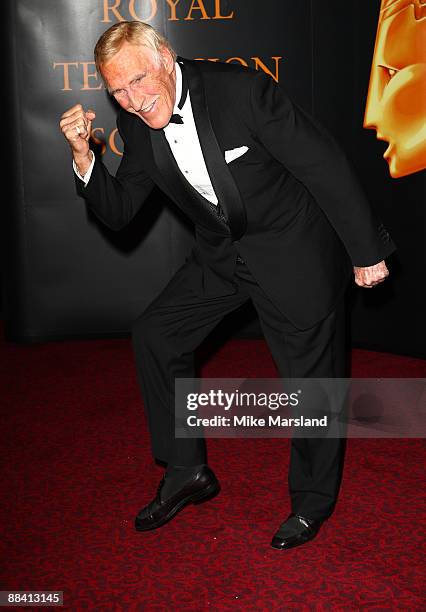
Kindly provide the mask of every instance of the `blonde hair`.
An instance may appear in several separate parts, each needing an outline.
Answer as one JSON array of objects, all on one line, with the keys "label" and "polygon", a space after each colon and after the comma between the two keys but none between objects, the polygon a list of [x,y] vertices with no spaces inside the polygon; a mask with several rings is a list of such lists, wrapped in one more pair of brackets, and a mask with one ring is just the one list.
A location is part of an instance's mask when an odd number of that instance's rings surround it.
[{"label": "blonde hair", "polygon": [[144,46],[154,51],[157,61],[161,62],[162,58],[160,52],[162,48],[168,49],[175,61],[177,55],[166,38],[164,37],[151,26],[143,22],[137,21],[124,21],[113,25],[103,33],[97,42],[94,51],[94,57],[97,70],[101,74],[102,65],[108,62],[120,49],[125,42],[135,45],[139,45]]}]

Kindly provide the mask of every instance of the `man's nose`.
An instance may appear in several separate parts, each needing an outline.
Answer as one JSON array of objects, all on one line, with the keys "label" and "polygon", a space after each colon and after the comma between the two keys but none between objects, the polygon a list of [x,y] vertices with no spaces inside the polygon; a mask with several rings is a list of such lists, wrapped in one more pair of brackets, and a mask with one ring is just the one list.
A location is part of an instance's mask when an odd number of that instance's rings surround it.
[{"label": "man's nose", "polygon": [[138,112],[144,107],[145,97],[143,94],[138,94],[137,92],[131,91],[128,95],[129,103],[131,107],[134,111]]}]

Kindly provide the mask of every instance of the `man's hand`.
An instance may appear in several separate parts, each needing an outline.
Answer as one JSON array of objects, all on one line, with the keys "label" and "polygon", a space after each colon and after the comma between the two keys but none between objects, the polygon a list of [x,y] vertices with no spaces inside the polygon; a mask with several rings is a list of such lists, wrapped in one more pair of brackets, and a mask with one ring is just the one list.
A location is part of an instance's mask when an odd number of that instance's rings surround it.
[{"label": "man's hand", "polygon": [[82,104],[77,104],[65,112],[62,116],[60,122],[60,128],[63,134],[71,148],[74,160],[81,175],[85,175],[91,163],[92,159],[89,150],[89,140],[91,132],[92,121],[96,118],[96,114],[91,110],[84,111]]},{"label": "man's hand", "polygon": [[361,287],[367,288],[371,288],[384,281],[389,274],[389,273],[384,260],[372,266],[364,267],[354,267],[355,279],[356,284]]}]

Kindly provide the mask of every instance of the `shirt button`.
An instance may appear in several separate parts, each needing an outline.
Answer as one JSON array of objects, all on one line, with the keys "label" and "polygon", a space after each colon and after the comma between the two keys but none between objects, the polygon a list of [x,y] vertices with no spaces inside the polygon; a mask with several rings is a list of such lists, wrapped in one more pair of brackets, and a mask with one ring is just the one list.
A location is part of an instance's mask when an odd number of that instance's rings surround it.
[{"label": "shirt button", "polygon": [[183,171],[187,174],[189,173],[187,170]]},{"label": "shirt button", "polygon": [[178,140],[174,140],[174,143],[178,143]]}]

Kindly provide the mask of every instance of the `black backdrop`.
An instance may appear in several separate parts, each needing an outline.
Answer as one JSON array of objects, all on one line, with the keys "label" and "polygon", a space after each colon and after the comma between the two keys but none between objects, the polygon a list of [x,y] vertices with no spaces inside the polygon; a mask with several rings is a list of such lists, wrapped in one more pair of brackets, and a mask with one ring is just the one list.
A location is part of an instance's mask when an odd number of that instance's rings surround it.
[{"label": "black backdrop", "polygon": [[[96,109],[96,137],[106,142],[105,162],[112,171],[118,166],[121,143],[114,135],[115,112],[94,72],[92,50],[98,35],[119,18],[150,18],[151,24],[162,29],[182,56],[239,62],[270,71],[299,103],[308,109],[330,129],[351,158],[368,195],[400,249],[390,263],[391,279],[373,291],[353,290],[349,297],[352,307],[352,336],[355,345],[426,357],[426,327],[423,322],[426,300],[423,278],[425,263],[425,173],[392,180],[382,156],[386,144],[376,141],[374,132],[361,128],[380,1],[366,3],[311,0],[286,1],[264,0],[181,0],[177,3],[164,0],[8,0],[5,39],[7,47],[6,132],[8,156],[5,165],[9,195],[6,199],[4,231],[4,309],[7,339],[26,342],[71,337],[108,336],[128,332],[131,322],[157,294],[183,260],[192,243],[191,226],[156,192],[128,228],[116,234],[102,227],[75,195],[69,153],[56,124],[62,111],[79,101]],[[245,333],[258,334],[257,322],[250,323],[250,309],[245,309]],[[230,333],[241,331],[241,316],[226,319]]]}]

